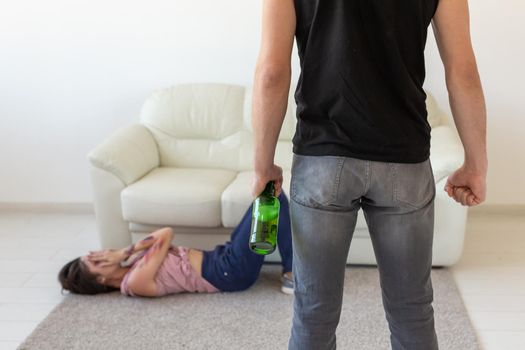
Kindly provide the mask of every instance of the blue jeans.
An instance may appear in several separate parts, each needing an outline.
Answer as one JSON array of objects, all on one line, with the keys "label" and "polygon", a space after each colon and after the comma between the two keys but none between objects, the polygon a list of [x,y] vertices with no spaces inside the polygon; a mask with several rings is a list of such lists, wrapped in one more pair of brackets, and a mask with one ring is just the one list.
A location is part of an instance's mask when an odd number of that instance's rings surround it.
[{"label": "blue jeans", "polygon": [[[249,239],[251,228],[253,204],[251,205],[245,213],[239,224],[232,233],[231,240],[223,244],[216,246],[214,250],[203,252],[202,275],[205,279],[221,291],[241,291],[246,289],[253,285],[258,278],[265,256],[254,253],[249,247]],[[282,259],[283,272],[292,271],[293,250],[292,245],[289,201],[283,192],[279,197],[280,203],[280,209],[277,240],[277,247]]]},{"label": "blue jeans", "polygon": [[336,330],[340,318],[346,262],[357,219],[358,210],[362,207],[368,227],[380,276],[383,306],[389,326],[392,349],[429,350],[439,349],[434,326],[433,293],[431,278],[435,186],[430,159],[420,163],[389,163],[334,156],[306,156],[294,155],[291,182],[291,212],[295,290],[293,322],[289,344],[289,350],[315,350],[336,349]]}]

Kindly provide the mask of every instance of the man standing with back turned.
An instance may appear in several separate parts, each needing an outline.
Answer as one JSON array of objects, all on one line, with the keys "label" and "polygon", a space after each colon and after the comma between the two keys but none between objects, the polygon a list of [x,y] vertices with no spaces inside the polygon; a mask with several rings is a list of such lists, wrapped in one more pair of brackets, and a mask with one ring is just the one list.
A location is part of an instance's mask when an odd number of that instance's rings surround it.
[{"label": "man standing with back turned", "polygon": [[290,191],[293,239],[294,311],[289,350],[323,350],[336,348],[336,331],[341,312],[345,267],[359,207],[363,209],[373,245],[380,275],[383,305],[390,330],[392,349],[428,350],[439,349],[435,331],[431,275],[435,187],[430,159],[430,134],[423,87],[425,75],[424,51],[428,25],[432,25],[445,71],[451,109],[464,149],[464,164],[450,176],[444,189],[453,200],[466,206],[478,205],[485,200],[487,167],[485,102],[470,38],[468,0],[263,0],[262,41],[255,76],[253,100],[253,120],[255,151],[255,175],[252,194],[258,195],[268,181],[275,180],[279,193],[282,185],[282,170],[274,162],[275,147],[286,110],[291,77],[291,54],[295,35],[301,66],[301,73],[295,95],[298,123],[294,140],[292,174]]}]

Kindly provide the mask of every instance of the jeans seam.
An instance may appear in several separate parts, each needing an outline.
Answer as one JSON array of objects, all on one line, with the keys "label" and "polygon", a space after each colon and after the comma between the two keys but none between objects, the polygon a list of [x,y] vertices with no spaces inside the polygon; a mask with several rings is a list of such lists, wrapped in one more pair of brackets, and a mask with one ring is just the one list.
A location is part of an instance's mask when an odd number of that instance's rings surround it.
[{"label": "jeans seam", "polygon": [[370,176],[370,160],[366,161],[366,166],[365,177],[366,179],[364,193],[366,194],[368,191],[370,187],[370,181],[371,183]]},{"label": "jeans seam", "polygon": [[331,202],[333,203],[337,201],[339,196],[338,195],[339,193],[340,181],[342,173],[343,166],[345,162],[345,157],[341,157],[340,161],[339,159],[337,170],[336,173],[336,177],[334,181],[334,187],[332,191],[332,198]]},{"label": "jeans seam", "polygon": [[392,192],[393,197],[393,199],[392,197],[394,204],[397,200],[397,168],[395,164],[392,164],[392,180],[393,194]]}]

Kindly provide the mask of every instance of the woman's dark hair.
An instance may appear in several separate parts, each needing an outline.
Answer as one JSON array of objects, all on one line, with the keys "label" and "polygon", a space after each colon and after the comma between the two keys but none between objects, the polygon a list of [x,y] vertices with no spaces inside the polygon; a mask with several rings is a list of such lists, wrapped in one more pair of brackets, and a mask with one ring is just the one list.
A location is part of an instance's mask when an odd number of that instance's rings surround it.
[{"label": "woman's dark hair", "polygon": [[87,294],[92,295],[102,293],[106,293],[115,291],[120,289],[102,284],[97,281],[97,276],[89,271],[86,265],[78,257],[63,266],[58,275],[58,279],[62,287],[62,290],[67,290],[75,294]]}]

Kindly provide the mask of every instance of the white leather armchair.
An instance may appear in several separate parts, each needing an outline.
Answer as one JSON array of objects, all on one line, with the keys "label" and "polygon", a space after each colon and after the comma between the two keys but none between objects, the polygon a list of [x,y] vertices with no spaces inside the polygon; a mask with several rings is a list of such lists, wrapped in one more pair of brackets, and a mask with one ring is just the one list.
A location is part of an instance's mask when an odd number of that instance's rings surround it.
[{"label": "white leather armchair", "polygon": [[[186,84],[156,91],[144,104],[138,122],[122,128],[88,154],[94,194],[94,204],[100,241],[103,248],[125,246],[160,227],[171,226],[175,233],[175,244],[208,249],[227,240],[232,229],[239,221],[251,202],[250,189],[252,170],[251,89],[243,86],[220,84]],[[431,159],[437,190],[435,202],[435,231],[433,249],[433,266],[450,266],[458,260],[462,252],[467,213],[467,209],[449,198],[443,188],[448,175],[463,163],[463,149],[453,127],[427,90],[428,119],[431,126]],[[287,113],[276,149],[276,163],[284,168],[284,192],[289,193],[292,146],[291,140],[295,131],[295,102],[291,88]],[[377,264],[364,218],[360,211],[348,258],[348,264]],[[277,250],[267,260],[281,261]]]}]

